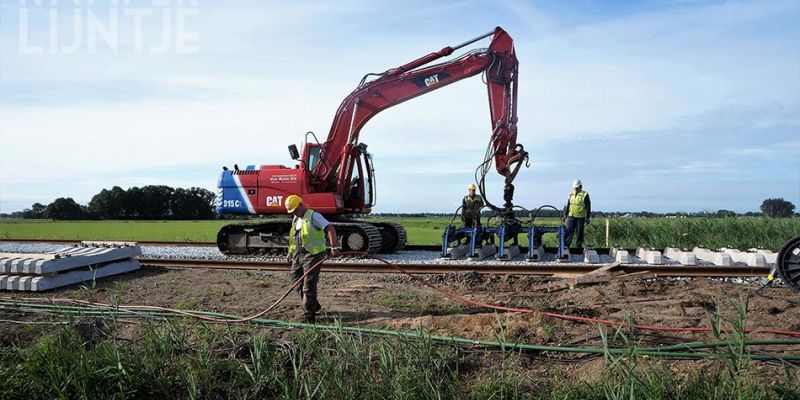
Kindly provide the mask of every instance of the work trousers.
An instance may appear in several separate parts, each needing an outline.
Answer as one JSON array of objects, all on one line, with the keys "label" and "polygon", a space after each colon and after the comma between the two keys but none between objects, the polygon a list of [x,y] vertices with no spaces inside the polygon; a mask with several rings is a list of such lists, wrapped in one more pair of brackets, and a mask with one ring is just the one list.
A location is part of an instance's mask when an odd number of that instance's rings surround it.
[{"label": "work trousers", "polygon": [[[304,310],[304,315],[306,322],[315,322],[316,313],[322,308],[317,297],[317,286],[321,268],[317,267],[315,270],[308,274],[296,288],[301,298]],[[299,252],[293,255],[291,268],[293,284],[299,280],[307,271],[325,257],[326,251],[313,255],[303,250]]]},{"label": "work trousers", "polygon": [[466,215],[463,219],[464,225],[466,227],[479,227],[481,226],[479,218],[471,217],[466,217]]},{"label": "work trousers", "polygon": [[586,218],[566,217],[566,227],[565,231],[564,244],[567,248],[571,247],[573,236],[577,236],[576,243],[575,247],[579,248],[583,248],[584,236],[584,229]]}]

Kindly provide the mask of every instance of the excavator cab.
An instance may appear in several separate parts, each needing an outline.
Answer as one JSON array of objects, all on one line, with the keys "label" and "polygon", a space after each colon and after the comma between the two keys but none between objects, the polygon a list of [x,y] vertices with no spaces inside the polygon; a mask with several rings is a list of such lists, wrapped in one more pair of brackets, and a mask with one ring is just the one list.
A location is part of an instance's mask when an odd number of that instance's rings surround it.
[{"label": "excavator cab", "polygon": [[369,212],[375,204],[376,197],[374,192],[375,186],[375,178],[372,158],[371,154],[367,152],[367,145],[362,143],[353,149],[351,160],[352,164],[349,169],[351,174],[343,181],[342,196],[345,208],[359,212]]},{"label": "excavator cab", "polygon": [[[339,188],[336,193],[341,197],[343,212],[348,213],[369,213],[376,202],[375,190],[375,177],[372,156],[367,150],[367,145],[360,142],[357,146],[352,146],[346,161],[336,168],[333,176],[339,183]],[[302,157],[300,157],[295,146],[290,146],[289,150],[292,158],[299,161],[303,164],[306,171],[313,171],[323,159],[324,148],[316,143],[306,143]],[[340,180],[342,170],[343,166],[346,176]]]}]

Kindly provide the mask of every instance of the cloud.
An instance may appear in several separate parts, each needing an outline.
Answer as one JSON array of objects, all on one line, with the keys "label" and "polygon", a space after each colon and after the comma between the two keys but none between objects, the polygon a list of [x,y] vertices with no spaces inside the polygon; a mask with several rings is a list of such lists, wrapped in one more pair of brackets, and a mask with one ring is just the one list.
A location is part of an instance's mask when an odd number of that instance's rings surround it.
[{"label": "cloud", "polygon": [[[483,2],[413,3],[399,11],[389,3],[359,1],[331,4],[308,2],[285,4],[251,2],[245,7],[201,2],[196,27],[200,33],[198,54],[134,54],[124,51],[32,56],[17,53],[16,12],[3,8],[0,46],[0,210],[9,211],[8,201],[48,201],[59,195],[87,196],[104,186],[161,183],[213,186],[221,164],[291,164],[285,146],[301,142],[309,129],[325,137],[337,106],[364,73],[383,70],[482,33],[487,20],[505,27],[514,36],[520,64],[519,139],[533,155],[534,168],[521,172],[517,191],[524,204],[561,203],[565,186],[576,176],[587,177],[604,205],[625,209],[690,204],[680,194],[688,181],[696,197],[722,208],[740,200],[708,190],[712,187],[726,193],[739,193],[735,182],[763,180],[771,188],[773,179],[800,185],[797,132],[800,127],[800,49],[797,44],[797,2],[661,3],[589,11],[576,5],[533,5],[519,1]],[[380,210],[448,209],[452,197],[457,200],[483,154],[491,130],[484,84],[476,77],[399,105],[376,116],[361,132],[379,167]],[[784,185],[783,196],[800,200],[800,194]],[[764,193],[760,191],[737,203],[742,208]],[[492,175],[491,186],[499,194],[503,183]],[[710,185],[715,181],[733,182],[730,187]]]}]

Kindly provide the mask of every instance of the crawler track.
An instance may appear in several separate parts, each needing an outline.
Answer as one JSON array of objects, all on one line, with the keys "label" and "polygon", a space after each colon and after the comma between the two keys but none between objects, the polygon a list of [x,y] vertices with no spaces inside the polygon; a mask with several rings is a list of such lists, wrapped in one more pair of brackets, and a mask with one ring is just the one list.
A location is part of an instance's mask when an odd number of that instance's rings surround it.
[{"label": "crawler track", "polygon": [[[397,265],[409,272],[419,274],[434,274],[473,271],[486,274],[519,275],[560,276],[575,275],[587,273],[602,266],[598,264],[575,264],[512,266],[505,264],[488,264],[474,265],[456,264],[405,263]],[[770,272],[770,267],[728,266],[730,267],[714,266],[650,265],[622,265],[621,270],[627,273],[649,271],[659,277],[764,277]],[[148,267],[175,268],[183,269],[187,268],[241,270],[287,271],[290,267],[286,262],[273,261],[207,260],[139,259],[142,265]],[[382,263],[367,263],[327,262],[322,265],[322,271],[348,273],[398,273],[396,269]]]}]

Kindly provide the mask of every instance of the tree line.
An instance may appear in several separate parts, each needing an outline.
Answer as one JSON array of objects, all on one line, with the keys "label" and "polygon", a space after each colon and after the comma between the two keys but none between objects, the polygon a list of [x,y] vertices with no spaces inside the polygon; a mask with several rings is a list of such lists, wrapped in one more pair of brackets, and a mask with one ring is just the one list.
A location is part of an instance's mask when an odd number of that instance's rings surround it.
[{"label": "tree line", "polygon": [[[0,218],[44,219],[67,220],[95,219],[102,220],[145,220],[164,219],[191,220],[214,219],[215,215],[213,207],[215,196],[212,192],[202,188],[173,188],[162,185],[150,185],[141,187],[132,187],[126,190],[116,186],[110,189],[104,189],[93,197],[87,205],[81,205],[71,198],[58,198],[49,204],[34,203],[30,208],[10,213],[0,213]],[[711,217],[762,216],[778,218],[795,216],[795,205],[781,198],[770,198],[763,201],[760,208],[761,212],[738,213],[724,209],[713,211],[661,213],[644,211],[634,212],[612,212],[592,211],[594,217],[669,217],[678,218]],[[452,217],[453,213],[373,213],[372,216],[383,217]],[[537,215],[541,217],[559,217],[561,212],[548,208],[542,208]],[[537,210],[518,210],[514,214],[522,219]],[[492,215],[492,211],[485,210],[482,215],[487,218]],[[250,216],[241,216],[246,219]]]},{"label": "tree line", "polygon": [[85,219],[108,220],[148,220],[161,219],[192,220],[215,219],[213,207],[215,196],[211,191],[201,188],[174,188],[162,185],[149,185],[141,187],[132,187],[126,190],[116,186],[110,189],[105,189],[94,195],[87,205],[81,205],[72,198],[58,198],[49,204],[34,203],[29,209],[7,214],[0,214],[0,218],[49,219],[60,220],[80,220]]}]

